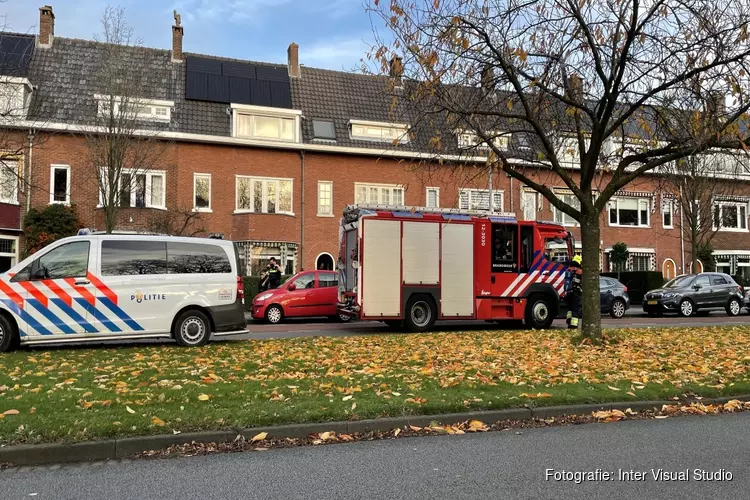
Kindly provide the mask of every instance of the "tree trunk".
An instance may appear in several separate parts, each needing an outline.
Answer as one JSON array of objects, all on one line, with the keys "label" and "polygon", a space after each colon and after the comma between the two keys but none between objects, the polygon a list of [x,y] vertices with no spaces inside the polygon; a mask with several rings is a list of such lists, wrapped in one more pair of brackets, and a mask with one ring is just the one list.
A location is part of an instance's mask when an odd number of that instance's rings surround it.
[{"label": "tree trunk", "polygon": [[583,312],[581,337],[598,344],[601,340],[601,325],[599,271],[600,239],[600,223],[598,214],[583,214],[582,218],[581,229],[583,281]]}]

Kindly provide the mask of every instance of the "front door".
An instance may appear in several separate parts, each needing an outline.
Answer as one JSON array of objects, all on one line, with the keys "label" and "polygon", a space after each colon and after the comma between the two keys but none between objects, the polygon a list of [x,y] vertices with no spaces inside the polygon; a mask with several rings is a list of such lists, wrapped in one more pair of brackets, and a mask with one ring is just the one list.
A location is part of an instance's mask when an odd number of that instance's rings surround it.
[{"label": "front door", "polygon": [[504,224],[492,223],[491,228],[490,281],[491,279],[492,296],[497,297],[515,296],[514,294],[526,280],[526,275],[518,266],[520,249],[518,224]]},{"label": "front door", "polygon": [[711,306],[711,284],[708,275],[703,274],[697,277],[693,285],[694,294],[693,294],[695,302],[699,307]]},{"label": "front door", "polygon": [[289,316],[313,316],[315,311],[315,273],[311,272],[302,274],[295,279],[289,286],[294,290],[288,289],[287,296],[284,303],[289,305],[285,307],[285,313]]},{"label": "front door", "polygon": [[318,284],[321,303],[320,308],[320,316],[335,316],[337,313],[338,291],[338,274],[331,272],[318,272]]},{"label": "front door", "polygon": [[87,277],[92,253],[92,241],[73,241],[59,246],[43,254],[28,267],[13,277],[12,281],[22,287],[23,309],[26,322],[26,334],[30,336],[71,335],[97,332],[96,327],[90,321],[88,298],[93,297],[93,288]]}]

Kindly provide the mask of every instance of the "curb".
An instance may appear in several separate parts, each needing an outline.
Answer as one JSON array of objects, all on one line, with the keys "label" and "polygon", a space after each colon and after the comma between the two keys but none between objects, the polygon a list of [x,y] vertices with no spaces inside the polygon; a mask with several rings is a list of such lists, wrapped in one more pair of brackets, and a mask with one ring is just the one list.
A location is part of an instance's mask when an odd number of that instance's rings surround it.
[{"label": "curb", "polygon": [[[641,401],[572,405],[532,408],[519,408],[432,415],[418,415],[394,417],[367,420],[283,425],[279,426],[250,428],[239,431],[215,431],[134,437],[69,444],[12,445],[0,447],[0,462],[21,466],[96,461],[126,458],[145,451],[158,450],[181,444],[198,443],[204,444],[230,442],[237,438],[238,434],[249,440],[263,430],[274,438],[304,438],[312,434],[332,431],[338,434],[353,434],[377,431],[385,432],[410,425],[425,427],[435,421],[448,425],[473,420],[480,420],[486,423],[494,423],[502,421],[521,421],[573,415],[585,415],[601,410],[624,410],[629,408],[636,412],[660,408],[664,405],[687,404],[698,400],[682,401]],[[750,401],[750,395],[739,395],[734,397],[706,398],[699,400],[705,404],[723,404],[731,400]]]}]

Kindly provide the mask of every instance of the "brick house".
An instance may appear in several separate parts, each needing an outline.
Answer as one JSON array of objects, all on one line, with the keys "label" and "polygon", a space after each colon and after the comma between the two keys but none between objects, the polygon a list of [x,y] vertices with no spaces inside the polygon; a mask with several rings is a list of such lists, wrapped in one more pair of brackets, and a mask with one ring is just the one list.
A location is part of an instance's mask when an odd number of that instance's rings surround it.
[{"label": "brick house", "polygon": [[[451,208],[489,209],[489,181],[480,152],[473,156],[444,154],[438,162],[421,136],[393,145],[410,124],[393,123],[391,98],[383,90],[397,75],[372,77],[300,66],[297,44],[289,45],[287,65],[245,61],[186,53],[182,51],[183,26],[172,26],[173,49],[131,48],[127,65],[141,73],[145,107],[139,118],[144,131],[157,130],[167,149],[154,168],[122,183],[131,185],[118,213],[118,230],[137,231],[166,212],[199,212],[201,228],[241,243],[245,268],[252,275],[271,255],[283,261],[287,273],[313,268],[333,268],[338,253],[338,216],[346,205],[357,202]],[[2,40],[33,48],[19,70],[0,67],[0,84],[10,91],[1,93],[23,101],[22,111],[9,125],[28,144],[18,161],[18,172],[28,180],[22,187],[8,176],[0,193],[0,272],[19,259],[21,221],[27,209],[54,203],[75,203],[81,221],[88,227],[104,227],[97,180],[87,160],[87,146],[81,131],[90,128],[102,105],[102,93],[93,76],[104,60],[104,44],[55,36],[53,8],[41,7],[38,36],[5,33]],[[625,242],[631,251],[629,269],[662,271],[667,277],[682,273],[690,264],[689,246],[679,230],[680,214],[670,196],[661,194],[653,177],[644,175],[618,194],[601,218],[601,267],[608,269],[608,251],[615,242]],[[713,242],[721,270],[750,275],[750,234],[747,221],[750,185],[745,195],[716,201],[725,210],[736,210],[736,227],[723,229]],[[495,211],[514,212],[521,219],[556,220],[577,232],[574,222],[538,195],[502,173],[492,178],[492,200]],[[564,194],[561,180],[539,178]],[[458,145],[467,138],[458,136],[451,138]],[[514,137],[510,147],[523,147]]]}]

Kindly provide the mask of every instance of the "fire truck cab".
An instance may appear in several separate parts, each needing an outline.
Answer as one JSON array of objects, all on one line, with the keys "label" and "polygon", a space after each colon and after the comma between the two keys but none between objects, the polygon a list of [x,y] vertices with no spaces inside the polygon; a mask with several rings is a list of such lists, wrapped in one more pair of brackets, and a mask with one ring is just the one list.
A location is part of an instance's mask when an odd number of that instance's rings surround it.
[{"label": "fire truck cab", "polygon": [[436,320],[524,320],[528,328],[547,329],[559,314],[565,273],[574,248],[573,236],[556,222],[517,221],[514,214],[489,215],[485,212],[415,207],[390,207],[374,205],[351,205],[345,209],[340,227],[339,275],[339,313],[358,319],[382,321],[392,326],[403,326],[414,332],[431,330]]}]

